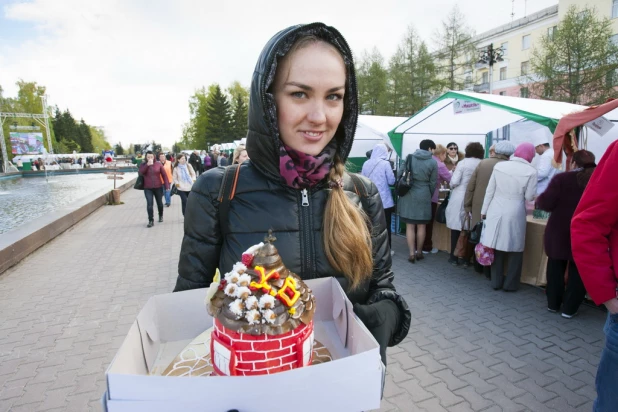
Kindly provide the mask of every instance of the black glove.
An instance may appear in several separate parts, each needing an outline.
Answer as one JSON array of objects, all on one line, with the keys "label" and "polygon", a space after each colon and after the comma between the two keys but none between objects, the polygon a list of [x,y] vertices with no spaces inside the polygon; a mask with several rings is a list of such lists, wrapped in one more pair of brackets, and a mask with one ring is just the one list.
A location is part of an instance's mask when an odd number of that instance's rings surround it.
[{"label": "black glove", "polygon": [[386,349],[391,339],[391,337],[396,330],[399,323],[400,314],[397,305],[390,300],[386,299],[374,303],[369,305],[358,304],[354,304],[353,309],[356,314],[372,334],[380,346],[380,353],[382,361],[386,366]]}]

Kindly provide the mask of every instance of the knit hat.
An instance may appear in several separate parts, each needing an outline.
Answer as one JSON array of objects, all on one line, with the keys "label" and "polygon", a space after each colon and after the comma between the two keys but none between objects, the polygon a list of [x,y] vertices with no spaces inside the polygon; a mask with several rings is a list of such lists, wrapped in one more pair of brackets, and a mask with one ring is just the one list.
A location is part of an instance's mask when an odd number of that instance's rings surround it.
[{"label": "knit hat", "polygon": [[509,141],[504,140],[495,144],[495,145],[494,149],[496,154],[500,154],[508,156],[512,156],[515,151],[515,146]]},{"label": "knit hat", "polygon": [[536,152],[535,151],[535,147],[532,143],[526,142],[525,142],[518,145],[514,153],[514,156],[517,157],[521,158],[525,160],[530,163],[534,157]]}]

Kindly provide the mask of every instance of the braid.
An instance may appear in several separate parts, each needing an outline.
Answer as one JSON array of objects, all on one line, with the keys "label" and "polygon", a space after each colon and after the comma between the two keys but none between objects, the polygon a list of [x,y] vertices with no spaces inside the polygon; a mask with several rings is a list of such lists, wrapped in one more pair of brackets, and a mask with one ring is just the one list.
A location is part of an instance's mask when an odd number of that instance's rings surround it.
[{"label": "braid", "polygon": [[323,226],[324,230],[323,237],[325,252],[330,264],[336,270],[344,274],[350,283],[352,289],[358,287],[362,281],[371,277],[373,270],[373,263],[370,231],[368,227],[368,219],[363,210],[352,203],[346,195],[342,186],[342,181],[345,169],[340,157],[336,155],[328,177],[330,182],[331,192],[326,204]]}]

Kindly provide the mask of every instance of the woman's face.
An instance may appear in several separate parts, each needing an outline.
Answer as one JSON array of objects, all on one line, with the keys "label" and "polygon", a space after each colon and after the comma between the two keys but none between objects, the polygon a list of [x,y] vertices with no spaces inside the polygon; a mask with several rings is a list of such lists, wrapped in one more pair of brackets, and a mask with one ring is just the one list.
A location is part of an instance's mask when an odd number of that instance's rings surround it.
[{"label": "woman's face", "polygon": [[242,150],[239,155],[238,159],[238,163],[241,164],[248,159],[249,159],[248,155],[246,150]]},{"label": "woman's face", "polygon": [[438,155],[439,159],[443,162],[445,161],[447,154],[446,152],[441,153],[443,154]]},{"label": "woman's face", "polygon": [[154,160],[154,156],[155,158],[154,154],[147,154],[146,157],[147,161]]},{"label": "woman's face", "polygon": [[182,165],[186,164],[186,160],[185,156],[182,156],[178,158],[178,163]]},{"label": "woman's face", "polygon": [[343,59],[333,47],[323,42],[317,42],[297,50],[279,65],[274,87],[274,93],[278,114],[278,125],[282,141],[291,148],[300,152],[312,155],[318,155],[332,139],[342,118],[344,106],[343,98],[345,93],[346,73]]}]

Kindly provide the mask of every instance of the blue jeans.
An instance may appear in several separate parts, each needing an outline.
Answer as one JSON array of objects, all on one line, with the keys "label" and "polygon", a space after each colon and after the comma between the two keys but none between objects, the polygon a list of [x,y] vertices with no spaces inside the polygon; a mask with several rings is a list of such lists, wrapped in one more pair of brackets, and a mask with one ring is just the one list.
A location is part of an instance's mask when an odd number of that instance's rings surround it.
[{"label": "blue jeans", "polygon": [[615,412],[618,404],[618,314],[609,314],[604,329],[606,337],[606,343],[602,353],[597,372],[596,381],[597,398],[594,403],[593,412]]},{"label": "blue jeans", "polygon": [[165,201],[166,205],[170,205],[171,203],[171,190],[167,190],[163,189],[164,191]]}]

